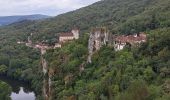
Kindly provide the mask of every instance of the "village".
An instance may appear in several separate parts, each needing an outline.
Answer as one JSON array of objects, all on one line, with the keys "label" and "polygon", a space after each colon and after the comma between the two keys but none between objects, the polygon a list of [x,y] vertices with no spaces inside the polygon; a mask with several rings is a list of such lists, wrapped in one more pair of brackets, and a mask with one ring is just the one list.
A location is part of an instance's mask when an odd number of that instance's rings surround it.
[{"label": "village", "polygon": [[[111,33],[105,28],[95,28],[90,32],[89,36],[88,45],[88,53],[87,63],[92,63],[92,55],[97,51],[103,46],[110,46],[114,47],[115,51],[119,51],[124,49],[124,48],[127,44],[133,46],[138,46],[142,43],[147,41],[147,35],[143,32],[131,35],[114,35]],[[60,33],[58,38],[59,40],[60,41],[53,46],[50,46],[46,44],[42,43],[34,44],[31,39],[31,38],[33,35],[33,33],[30,34],[30,36],[28,36],[27,42],[23,42],[19,41],[16,43],[20,44],[24,44],[28,47],[36,49],[39,49],[41,53],[41,55],[40,60],[41,58],[42,71],[45,77],[46,74],[48,78],[43,80],[43,93],[46,99],[48,100],[49,96],[50,98],[51,90],[51,84],[52,84],[51,80],[52,76],[50,73],[50,68],[48,68],[48,64],[46,60],[43,55],[45,54],[48,49],[51,49],[62,48],[62,47],[65,43],[69,43],[69,41],[73,41],[79,39],[80,37],[80,30],[77,28],[75,28],[70,31],[72,32],[64,32]],[[84,69],[84,67],[79,68],[83,71]]]},{"label": "village", "polygon": [[[105,28],[94,28],[90,33],[88,42],[89,42],[88,46],[89,54],[89,62],[91,62],[90,57],[93,53],[94,52],[98,50],[104,45],[114,46],[116,52],[117,51],[123,50],[126,45],[137,46],[138,46],[142,43],[147,41],[147,34],[143,32],[132,34],[134,35],[115,35],[111,33]],[[38,49],[40,49],[43,55],[45,53],[47,49],[51,49],[60,48],[66,43],[70,41],[72,41],[76,40],[80,38],[80,30],[78,28],[74,28],[70,31],[72,32],[62,32],[60,33],[58,38],[59,40],[60,41],[53,46],[50,46],[46,44],[43,43],[33,44],[30,38],[33,34],[31,33],[26,43],[24,42],[19,41],[16,43],[21,44],[25,43],[27,45],[25,46],[32,47]]]}]

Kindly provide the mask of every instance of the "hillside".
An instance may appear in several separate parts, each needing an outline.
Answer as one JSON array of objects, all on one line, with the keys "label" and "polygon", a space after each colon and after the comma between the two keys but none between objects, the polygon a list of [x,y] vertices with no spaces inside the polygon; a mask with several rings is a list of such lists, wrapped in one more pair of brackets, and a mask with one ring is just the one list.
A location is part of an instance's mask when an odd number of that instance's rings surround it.
[{"label": "hillside", "polygon": [[170,25],[170,19],[169,21],[170,13],[170,8],[169,6],[170,0],[140,0],[142,1],[136,0],[103,0],[88,6],[68,13],[62,14],[50,19],[48,19],[44,21],[39,21],[26,27],[20,28],[14,28],[17,30],[22,30],[20,31],[28,30],[24,32],[34,32],[39,33],[34,37],[34,41],[35,40],[43,41],[41,40],[46,39],[52,41],[53,41],[56,36],[57,33],[63,31],[67,31],[76,26],[80,28],[82,32],[87,32],[92,29],[90,28],[92,27],[101,26],[105,26],[109,28],[113,33],[117,33],[126,34],[133,33],[141,31],[144,31],[161,27],[169,27]]},{"label": "hillside", "polygon": [[0,16],[0,26],[4,25],[8,25],[13,23],[18,22],[25,20],[38,20],[42,19],[49,18],[49,16],[37,14],[35,15],[27,15],[13,16]]},{"label": "hillside", "polygon": [[[0,27],[0,73],[20,80],[29,81],[37,94],[37,100],[43,100],[43,87],[48,87],[45,92],[49,93],[51,100],[170,100],[170,91],[169,87],[170,79],[170,8],[170,0],[102,0],[91,5],[77,10],[44,20],[32,21],[25,20],[6,26]],[[89,34],[85,34],[90,32],[91,28],[103,26],[108,28],[112,34],[132,34],[143,31],[147,33],[148,37],[147,42],[142,44],[138,47],[131,48],[127,46],[123,51],[115,51],[112,46],[104,46],[92,55],[92,64],[87,63],[88,51],[88,44]],[[44,56],[40,54],[39,50],[30,48],[22,44],[17,44],[17,41],[26,41],[31,32],[35,34],[30,38],[35,42],[48,40],[47,43],[53,43],[57,41],[58,32],[65,32],[76,26],[80,28],[81,32],[81,36],[78,40],[67,43],[61,48],[48,50]],[[44,75],[42,72],[42,58],[46,59],[48,67],[48,74]],[[51,90],[48,88],[50,83]],[[47,80],[44,85],[45,78]],[[82,66],[84,69],[81,71]],[[49,75],[51,79],[49,80]]]},{"label": "hillside", "polygon": [[52,100],[170,100],[170,89],[168,88],[170,84],[170,38],[170,28],[163,28],[150,31],[148,31],[148,41],[137,48],[131,48],[127,47],[121,51],[115,51],[112,46],[104,46],[98,51],[93,54],[92,63],[87,63],[87,58],[88,52],[87,48],[88,36],[84,36],[77,41],[69,43],[60,49],[51,50],[50,49],[46,55],[46,59],[48,60],[49,70],[49,75],[53,75],[52,80],[51,92]]}]

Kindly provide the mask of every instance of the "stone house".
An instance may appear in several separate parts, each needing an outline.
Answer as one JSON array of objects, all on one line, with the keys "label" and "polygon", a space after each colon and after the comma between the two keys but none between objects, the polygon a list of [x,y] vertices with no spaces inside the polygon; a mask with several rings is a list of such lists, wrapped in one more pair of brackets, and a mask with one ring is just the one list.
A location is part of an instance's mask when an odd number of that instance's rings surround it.
[{"label": "stone house", "polygon": [[61,48],[61,44],[60,43],[56,43],[54,47],[54,49],[57,48]]},{"label": "stone house", "polygon": [[117,36],[114,37],[114,47],[116,51],[122,50],[127,44],[127,43],[131,45],[132,46],[137,46],[142,43],[147,41],[147,35],[146,34],[141,32],[141,33],[136,34],[132,35],[126,35],[128,36],[123,35]]},{"label": "stone house", "polygon": [[67,33],[61,33],[59,37],[59,41],[63,43],[64,42],[69,41],[74,39],[74,37],[73,33],[69,32]]},{"label": "stone house", "polygon": [[64,43],[68,41],[74,40],[75,39],[79,39],[79,29],[72,29],[72,31],[71,32],[61,33],[60,33],[59,37],[59,41],[60,43]]},{"label": "stone house", "polygon": [[122,35],[123,36],[116,36],[114,40],[114,47],[116,51],[121,50],[123,49],[126,44],[127,40],[126,42],[126,36]]}]

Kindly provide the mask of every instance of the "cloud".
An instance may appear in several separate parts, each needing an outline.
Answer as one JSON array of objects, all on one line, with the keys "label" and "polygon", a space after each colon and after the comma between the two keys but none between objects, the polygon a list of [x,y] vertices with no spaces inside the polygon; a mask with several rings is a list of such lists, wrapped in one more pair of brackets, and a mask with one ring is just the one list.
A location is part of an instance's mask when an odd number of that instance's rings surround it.
[{"label": "cloud", "polygon": [[86,6],[95,2],[99,1],[101,0],[0,0],[0,16],[16,15],[20,15],[37,14],[43,14],[52,15],[56,15],[70,11]]}]

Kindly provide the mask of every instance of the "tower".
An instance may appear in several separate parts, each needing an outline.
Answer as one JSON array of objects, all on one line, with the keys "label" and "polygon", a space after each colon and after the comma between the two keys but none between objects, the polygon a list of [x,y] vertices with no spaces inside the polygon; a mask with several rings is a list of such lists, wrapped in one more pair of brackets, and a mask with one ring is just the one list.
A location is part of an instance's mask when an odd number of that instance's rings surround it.
[{"label": "tower", "polygon": [[79,29],[75,28],[74,29],[73,28],[71,32],[73,33],[75,39],[79,39]]}]

